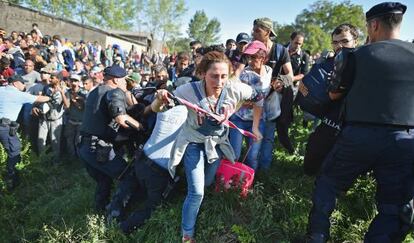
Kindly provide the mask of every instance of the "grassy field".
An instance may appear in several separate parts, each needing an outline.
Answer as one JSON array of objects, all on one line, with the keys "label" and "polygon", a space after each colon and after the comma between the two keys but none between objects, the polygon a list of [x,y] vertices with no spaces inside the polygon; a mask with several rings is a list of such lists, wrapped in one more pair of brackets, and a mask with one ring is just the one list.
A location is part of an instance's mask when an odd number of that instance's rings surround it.
[{"label": "grassy field", "polygon": [[[123,235],[114,225],[108,225],[102,216],[95,214],[93,207],[93,199],[95,184],[87,174],[80,161],[63,161],[62,165],[49,165],[46,154],[38,157],[31,153],[28,143],[24,143],[23,160],[18,167],[22,176],[22,184],[11,193],[6,192],[4,183],[0,178],[0,242],[180,242],[181,209],[185,194],[185,182],[181,182],[178,193],[171,200],[160,207],[144,227],[127,236]],[[196,238],[198,242],[290,242],[304,234],[306,230],[307,219],[311,204],[310,199],[315,179],[303,175],[302,164],[305,142],[308,135],[308,130],[294,125],[291,134],[295,139],[297,149],[296,155],[287,155],[279,147],[275,154],[271,170],[267,173],[259,173],[256,178],[253,192],[245,199],[241,199],[236,192],[218,193],[212,188],[208,189],[197,221]],[[369,175],[360,178],[352,189],[340,199],[331,221],[332,242],[361,242],[370,221],[376,213],[373,198],[376,185]],[[0,169],[3,175],[5,171],[5,152],[0,150]],[[408,237],[406,242],[413,242],[412,237]]]}]

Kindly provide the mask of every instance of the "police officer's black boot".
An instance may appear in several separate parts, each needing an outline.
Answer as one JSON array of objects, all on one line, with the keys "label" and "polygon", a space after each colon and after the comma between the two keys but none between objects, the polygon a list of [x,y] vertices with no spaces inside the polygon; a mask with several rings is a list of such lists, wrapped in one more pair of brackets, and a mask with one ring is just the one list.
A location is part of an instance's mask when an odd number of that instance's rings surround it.
[{"label": "police officer's black boot", "polygon": [[18,176],[17,172],[13,173],[8,173],[8,174],[5,179],[6,185],[8,191],[12,191],[15,188],[20,184],[19,176]]},{"label": "police officer's black boot", "polygon": [[327,241],[327,237],[324,235],[320,233],[311,233],[306,236],[305,243],[326,243]]},{"label": "police officer's black boot", "polygon": [[123,207],[122,203],[117,196],[118,195],[115,195],[110,203],[106,206],[106,210],[107,222],[109,224],[111,224],[114,220],[119,221],[122,215],[122,211]]},{"label": "police officer's black boot", "polygon": [[109,192],[108,194],[105,190],[104,192],[98,189],[95,195],[95,210],[100,214],[105,214],[106,208],[109,203]]},{"label": "police officer's black boot", "polygon": [[5,178],[6,185],[8,190],[10,191],[12,190],[20,184],[20,181],[18,173],[15,167],[17,163],[19,163],[21,159],[20,155],[16,155],[18,156],[10,157],[8,158],[7,163],[7,174]]}]

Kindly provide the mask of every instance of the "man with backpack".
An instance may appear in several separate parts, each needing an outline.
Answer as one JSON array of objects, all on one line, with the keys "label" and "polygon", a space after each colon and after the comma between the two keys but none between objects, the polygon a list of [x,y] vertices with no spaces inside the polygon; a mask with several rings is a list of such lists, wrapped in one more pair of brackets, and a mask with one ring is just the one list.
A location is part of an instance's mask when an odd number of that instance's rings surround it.
[{"label": "man with backpack", "polygon": [[49,138],[51,144],[53,155],[52,161],[55,165],[59,163],[61,135],[63,126],[63,114],[64,110],[63,106],[64,100],[66,97],[63,90],[60,85],[60,80],[57,73],[50,73],[50,79],[49,84],[43,88],[42,95],[50,97],[50,102],[46,103],[42,106],[38,107],[34,107],[32,110],[33,115],[39,117],[39,122],[38,141],[37,145],[40,153],[46,150],[46,143]]},{"label": "man with backpack", "polygon": [[293,120],[293,95],[292,84],[293,72],[290,57],[287,48],[280,44],[273,41],[271,38],[277,37],[273,29],[273,22],[270,18],[259,18],[254,20],[252,34],[253,40],[258,40],[264,43],[269,51],[267,65],[273,68],[272,77],[272,88],[271,92],[274,91],[282,93],[282,100],[280,105],[281,111],[280,116],[274,121],[269,121],[265,123],[265,131],[262,143],[262,147],[273,147],[274,143],[274,130],[276,129],[278,134],[278,138],[283,147],[287,149],[289,153],[293,153],[294,149],[288,136],[288,129]]},{"label": "man with backpack", "polygon": [[[332,148],[336,140],[341,128],[340,119],[340,112],[343,99],[336,101],[329,101],[329,104],[323,106],[321,111],[316,111],[318,108],[313,111],[304,109],[309,112],[313,112],[313,115],[318,115],[321,119],[321,124],[317,126],[314,132],[310,134],[307,145],[304,160],[304,168],[305,174],[312,176],[316,175],[319,171],[323,160]],[[332,41],[332,48],[337,55],[343,48],[355,48],[357,44],[358,32],[356,28],[349,24],[341,24],[335,28],[331,35]],[[322,79],[321,82],[326,82],[327,75],[334,69],[334,57],[323,58],[320,61],[314,65],[305,79]],[[301,81],[299,88],[298,104],[301,104],[300,100],[302,96],[308,96],[309,91]],[[322,92],[326,93],[327,99],[326,85],[320,88]],[[322,112],[322,114],[316,114],[316,112]],[[325,72],[325,76],[320,74]]]}]

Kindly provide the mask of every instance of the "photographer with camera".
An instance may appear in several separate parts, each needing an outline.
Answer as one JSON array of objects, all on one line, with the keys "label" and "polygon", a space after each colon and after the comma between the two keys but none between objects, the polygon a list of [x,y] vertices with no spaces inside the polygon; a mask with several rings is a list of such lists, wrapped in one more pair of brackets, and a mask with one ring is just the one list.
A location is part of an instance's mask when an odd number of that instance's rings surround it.
[{"label": "photographer with camera", "polygon": [[51,144],[53,156],[52,157],[52,163],[57,164],[59,163],[60,151],[62,129],[63,127],[63,112],[64,114],[63,100],[65,96],[64,92],[60,86],[60,80],[57,73],[51,73],[49,83],[45,86],[43,88],[42,94],[46,96],[50,97],[50,102],[45,103],[39,106],[34,106],[31,113],[39,118],[38,131],[38,138],[37,143],[38,149],[40,153],[46,150],[46,143],[49,138]]},{"label": "photographer with camera", "polygon": [[5,80],[1,75],[0,79],[0,141],[7,154],[7,174],[6,183],[9,190],[13,189],[18,183],[18,175],[15,166],[21,159],[20,153],[21,147],[21,143],[17,135],[17,130],[19,126],[16,121],[19,113],[25,103],[46,102],[50,101],[50,97],[44,96],[35,96],[25,92],[24,93],[26,80],[19,76],[15,75]]},{"label": "photographer with camera", "polygon": [[64,135],[66,143],[67,152],[72,158],[76,158],[76,145],[80,143],[80,126],[81,126],[87,91],[80,88],[81,78],[78,74],[72,74],[69,78],[70,89],[66,91],[63,101],[67,114],[67,121],[64,127]]}]

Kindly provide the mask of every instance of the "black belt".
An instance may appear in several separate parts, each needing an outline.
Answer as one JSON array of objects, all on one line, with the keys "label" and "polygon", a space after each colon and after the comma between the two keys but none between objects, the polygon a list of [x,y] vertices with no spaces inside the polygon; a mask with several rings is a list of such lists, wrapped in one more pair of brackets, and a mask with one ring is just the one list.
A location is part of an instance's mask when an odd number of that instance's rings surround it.
[{"label": "black belt", "polygon": [[388,128],[399,130],[407,130],[414,129],[414,126],[404,125],[385,124],[382,124],[367,122],[346,122],[346,125],[366,126],[372,126]]},{"label": "black belt", "polygon": [[85,143],[90,144],[92,141],[92,137],[90,136],[81,136],[81,143]]},{"label": "black belt", "polygon": [[169,174],[167,170],[159,165],[155,162],[146,156],[144,152],[142,152],[141,156],[138,160],[137,162],[139,162],[143,163],[149,167],[155,172],[163,176],[168,176]]},{"label": "black belt", "polygon": [[93,143],[95,143],[100,139],[96,136],[90,135],[82,135],[81,138],[81,143],[83,143],[91,145]]}]

